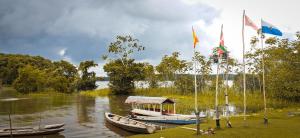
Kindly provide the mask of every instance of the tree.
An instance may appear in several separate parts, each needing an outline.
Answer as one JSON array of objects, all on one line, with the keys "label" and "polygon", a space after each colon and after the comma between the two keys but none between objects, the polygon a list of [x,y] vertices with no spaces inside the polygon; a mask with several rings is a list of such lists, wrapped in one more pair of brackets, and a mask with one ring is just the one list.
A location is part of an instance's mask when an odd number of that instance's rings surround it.
[{"label": "tree", "polygon": [[153,65],[151,65],[148,63],[144,63],[143,70],[145,78],[146,81],[149,82],[149,87],[152,88],[157,88],[158,86],[157,77],[155,73],[155,69],[154,69]]},{"label": "tree", "polygon": [[61,60],[61,61],[56,62],[52,63],[55,65],[55,68],[53,72],[50,72],[50,76],[52,76],[48,79],[50,80],[49,85],[55,90],[61,92],[65,92],[70,93],[76,90],[76,82],[78,79],[78,72],[75,66],[66,61]]},{"label": "tree", "polygon": [[78,90],[92,90],[96,88],[97,88],[96,82],[97,78],[96,77],[96,73],[92,71],[91,72],[87,71],[92,67],[94,67],[98,65],[93,62],[95,61],[83,61],[85,62],[81,62],[79,66],[78,70],[81,71],[81,75],[79,80],[78,81],[77,86]]},{"label": "tree", "polygon": [[128,94],[134,91],[134,81],[137,80],[144,78],[143,70],[144,64],[140,63],[135,63],[135,60],[131,57],[135,52],[139,52],[144,50],[146,48],[141,45],[140,45],[138,40],[130,36],[117,36],[116,41],[109,44],[108,55],[104,55],[103,58],[104,60],[108,60],[108,63],[104,65],[103,69],[108,75],[110,79],[109,82],[109,86],[113,93],[116,94]]},{"label": "tree", "polygon": [[191,66],[188,66],[191,64],[184,60],[180,60],[179,57],[180,53],[178,52],[173,52],[171,56],[165,55],[162,59],[159,65],[156,66],[156,69],[158,73],[159,73],[162,80],[167,81],[172,81],[177,80],[177,74],[183,73],[189,70]]},{"label": "tree", "polygon": [[208,80],[210,80],[210,74],[212,70],[211,66],[211,62],[210,60],[205,58],[206,57],[202,55],[198,52],[196,52],[194,57],[193,58],[194,61],[196,61],[196,65],[197,65],[196,69],[196,73],[199,74],[201,74],[200,77],[197,78],[197,85],[199,89],[203,91],[204,87],[205,88],[207,81]]},{"label": "tree", "polygon": [[14,81],[13,85],[16,90],[23,93],[31,92],[42,91],[46,88],[47,80],[46,81],[47,75],[46,77],[46,72],[43,71],[35,68],[29,65],[28,65],[24,67],[20,69],[19,68],[19,73],[18,78]]}]

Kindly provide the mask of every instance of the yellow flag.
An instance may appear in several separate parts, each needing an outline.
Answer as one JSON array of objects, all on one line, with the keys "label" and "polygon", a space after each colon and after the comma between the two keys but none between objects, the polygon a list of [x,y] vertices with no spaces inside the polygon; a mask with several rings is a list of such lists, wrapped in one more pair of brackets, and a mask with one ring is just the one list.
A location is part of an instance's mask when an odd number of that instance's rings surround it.
[{"label": "yellow flag", "polygon": [[194,47],[195,49],[196,44],[199,42],[198,37],[197,37],[195,32],[192,26],[192,33],[193,37]]}]

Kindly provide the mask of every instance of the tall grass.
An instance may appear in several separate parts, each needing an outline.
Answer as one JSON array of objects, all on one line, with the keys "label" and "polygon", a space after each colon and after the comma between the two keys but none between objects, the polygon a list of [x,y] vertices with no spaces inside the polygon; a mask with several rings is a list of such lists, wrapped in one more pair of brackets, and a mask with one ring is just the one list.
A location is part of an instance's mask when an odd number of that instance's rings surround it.
[{"label": "tall grass", "polygon": [[105,89],[91,90],[86,91],[82,91],[81,90],[80,95],[94,97],[101,96],[99,97],[104,97],[109,95],[110,93],[110,89],[106,88]]},{"label": "tall grass", "polygon": [[[152,96],[161,96],[171,98],[175,100],[177,104],[176,105],[177,111],[181,113],[188,113],[194,111],[194,93],[192,92],[181,94],[180,92],[176,92],[174,89],[170,88],[152,88],[150,89],[136,89],[134,93],[134,95]],[[247,92],[246,96],[247,106],[247,111],[250,112],[256,112],[264,109],[263,98],[262,94],[259,92]],[[206,91],[202,92],[198,92],[198,108],[201,110],[209,109],[213,109],[215,105],[215,91]],[[228,92],[229,98],[229,104],[237,107],[238,111],[241,111],[243,108],[243,93],[234,91],[230,88]],[[275,99],[275,98],[268,97],[267,100],[267,106],[269,109],[276,108],[281,108],[293,106],[299,106],[299,103],[292,103],[288,101]],[[218,99],[219,106],[224,106],[225,104],[225,95],[224,91],[220,91],[219,94]]]}]

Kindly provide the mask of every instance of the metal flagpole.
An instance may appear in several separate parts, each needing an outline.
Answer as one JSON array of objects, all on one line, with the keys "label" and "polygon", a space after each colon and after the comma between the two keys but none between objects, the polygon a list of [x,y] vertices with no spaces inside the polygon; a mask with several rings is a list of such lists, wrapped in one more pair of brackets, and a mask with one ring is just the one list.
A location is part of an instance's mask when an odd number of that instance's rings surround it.
[{"label": "metal flagpole", "polygon": [[245,49],[244,34],[244,28],[245,14],[245,10],[243,10],[243,18],[242,33],[243,49],[243,87],[244,103],[244,121],[246,121],[246,77],[245,73],[246,69],[245,64]]},{"label": "metal flagpole", "polygon": [[264,124],[268,124],[267,113],[266,100],[265,85],[265,74],[264,59],[264,49],[263,38],[263,34],[261,29],[261,40],[262,54],[262,66],[263,80],[263,91],[264,105]]}]

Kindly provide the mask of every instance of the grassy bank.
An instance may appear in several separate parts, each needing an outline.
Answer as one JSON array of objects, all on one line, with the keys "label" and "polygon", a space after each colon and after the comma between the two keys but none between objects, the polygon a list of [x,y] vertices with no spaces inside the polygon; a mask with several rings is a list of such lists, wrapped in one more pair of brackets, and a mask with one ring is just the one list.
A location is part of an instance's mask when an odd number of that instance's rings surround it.
[{"label": "grassy bank", "polygon": [[[154,96],[162,96],[172,98],[176,100],[177,104],[176,103],[177,111],[180,113],[189,113],[194,110],[194,93],[192,92],[181,94],[183,93],[177,92],[173,92],[175,91],[169,88],[156,88],[154,89],[136,89],[134,93],[134,95]],[[257,112],[263,109],[263,98],[261,93],[259,92],[247,92],[247,111],[252,113]],[[214,108],[215,102],[215,92],[213,91],[207,91],[203,92],[199,92],[198,95],[198,104],[200,109],[210,109]],[[274,109],[278,109],[290,107],[296,107],[300,105],[298,104],[289,102],[289,101],[284,100],[280,100],[268,97],[267,98],[267,104],[268,108],[271,108],[268,110]],[[228,91],[229,98],[229,102],[230,104],[240,108],[240,111],[243,106],[243,93],[239,92],[236,92],[232,90]],[[219,105],[221,106],[225,105],[225,95],[224,91],[220,91],[219,96]]]},{"label": "grassy bank", "polygon": [[94,90],[82,91],[81,90],[80,95],[86,96],[95,97],[101,96],[100,97],[108,96],[110,94],[110,90],[108,88],[106,89],[102,89]]},{"label": "grassy bank", "polygon": [[[231,122],[232,122],[233,128],[226,128],[224,119],[221,119],[221,129],[216,130],[216,134],[210,135],[202,135],[199,137],[222,138],[229,138],[233,137],[240,138],[267,138],[271,137],[275,138],[276,137],[280,138],[284,137],[289,138],[298,138],[300,135],[299,127],[300,129],[300,108],[296,109],[297,108],[291,108],[287,109],[280,109],[269,112],[269,124],[264,126],[263,121],[263,113],[259,113],[251,115],[252,116],[247,117],[246,124],[243,120],[243,117],[234,117],[230,118]],[[177,126],[179,127],[167,129],[157,132],[153,134],[137,135],[132,136],[129,138],[194,138],[198,137],[195,131],[181,128],[181,126]],[[215,128],[215,120],[208,120],[208,122],[200,125],[201,129],[205,129],[206,130],[210,127]],[[195,125],[189,125],[184,127],[196,128]],[[290,114],[295,113],[294,116]]]}]

